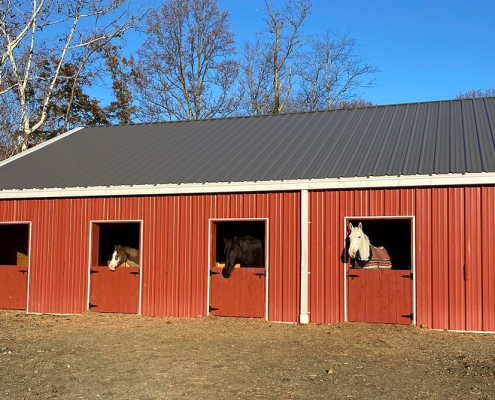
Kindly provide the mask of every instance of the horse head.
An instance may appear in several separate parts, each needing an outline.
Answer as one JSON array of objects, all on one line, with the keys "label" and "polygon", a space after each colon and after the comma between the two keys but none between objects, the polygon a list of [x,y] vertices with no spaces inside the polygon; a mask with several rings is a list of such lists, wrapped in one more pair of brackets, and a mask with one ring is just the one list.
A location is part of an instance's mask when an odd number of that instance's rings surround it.
[{"label": "horse head", "polygon": [[238,240],[235,235],[234,238],[228,239],[223,238],[225,244],[224,253],[226,257],[226,261],[224,269],[225,272],[230,275],[233,271],[240,245]]},{"label": "horse head", "polygon": [[112,258],[108,266],[110,270],[111,271],[115,271],[117,268],[119,266],[127,260],[127,258],[123,250],[122,246],[118,245],[116,245],[114,251],[112,255]]},{"label": "horse head", "polygon": [[350,242],[348,251],[351,258],[356,258],[357,251],[359,251],[361,255],[369,252],[369,238],[364,233],[362,229],[362,225],[360,221],[357,227],[353,227],[352,223],[349,224],[350,231],[349,238]]}]

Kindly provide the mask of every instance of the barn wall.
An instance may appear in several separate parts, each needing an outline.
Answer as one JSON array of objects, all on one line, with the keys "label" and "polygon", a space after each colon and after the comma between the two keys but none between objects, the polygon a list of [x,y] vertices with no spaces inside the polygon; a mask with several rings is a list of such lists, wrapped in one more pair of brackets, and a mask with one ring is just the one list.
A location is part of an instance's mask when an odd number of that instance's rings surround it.
[{"label": "barn wall", "polygon": [[373,190],[324,191],[310,193],[309,267],[310,273],[310,322],[332,323],[344,320],[343,265],[341,258],[343,247],[343,224],[345,216],[415,216],[416,229],[416,259],[417,323],[436,329],[495,331],[495,270],[492,265],[495,254],[495,187],[399,189]]},{"label": "barn wall", "polygon": [[[192,316],[206,315],[208,259],[208,220],[226,218],[269,218],[269,319],[276,321],[297,321],[299,309],[300,261],[300,231],[299,192],[286,193],[268,193],[147,197],[16,200],[0,200],[0,222],[32,221],[29,312],[50,313],[83,313],[87,306],[89,228],[91,220],[143,220],[143,274],[142,315]],[[495,272],[492,261],[495,257],[495,186],[478,187],[327,191],[309,192],[309,309],[311,322],[332,323],[344,320],[343,267],[341,259],[343,220],[347,216],[415,216],[416,246],[416,261],[417,323],[438,329],[495,331]]]},{"label": "barn wall", "polygon": [[143,315],[195,316],[205,315],[207,291],[208,253],[208,220],[228,218],[269,218],[269,294],[268,315],[270,320],[279,321],[297,321],[299,302],[299,264],[300,240],[299,193],[290,193],[270,194],[259,194],[210,195],[192,196],[171,196],[150,198],[156,204],[148,209],[153,214],[144,219],[152,222],[145,225],[145,243],[161,243],[161,246],[144,246],[144,260],[150,260],[149,273],[144,275]]},{"label": "barn wall", "polygon": [[300,231],[299,192],[287,193],[164,196],[156,197],[94,198],[26,200],[5,200],[0,202],[0,221],[32,221],[29,312],[46,313],[83,313],[87,307],[89,228],[91,220],[143,220],[143,238],[142,249],[143,265],[142,314],[153,316],[167,315],[176,317],[205,315],[207,307],[208,259],[208,224],[210,218],[269,218],[269,292],[268,315],[271,321],[297,321],[299,306],[299,287]]}]

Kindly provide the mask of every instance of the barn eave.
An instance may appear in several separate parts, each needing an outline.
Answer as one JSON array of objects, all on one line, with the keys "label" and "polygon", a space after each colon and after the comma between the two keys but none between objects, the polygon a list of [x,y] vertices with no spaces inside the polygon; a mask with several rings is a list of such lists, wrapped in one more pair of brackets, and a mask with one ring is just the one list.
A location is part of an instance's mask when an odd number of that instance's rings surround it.
[{"label": "barn eave", "polygon": [[8,189],[0,191],[0,199],[25,198],[91,197],[158,195],[169,195],[215,193],[258,192],[270,192],[312,190],[334,190],[415,187],[491,185],[495,184],[495,172],[483,172],[479,173],[472,173],[388,176],[373,176],[345,178],[341,177],[322,179],[310,179],[267,181],[224,182],[212,182],[165,184],[101,186],[29,189]]}]

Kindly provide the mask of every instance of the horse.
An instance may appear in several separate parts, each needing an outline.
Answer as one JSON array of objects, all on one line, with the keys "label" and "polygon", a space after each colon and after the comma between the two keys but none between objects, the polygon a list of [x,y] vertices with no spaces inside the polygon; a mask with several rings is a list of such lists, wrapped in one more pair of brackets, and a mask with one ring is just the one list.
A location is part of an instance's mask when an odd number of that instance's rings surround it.
[{"label": "horse", "polygon": [[226,259],[224,270],[227,275],[229,275],[233,272],[235,263],[241,263],[250,267],[263,267],[263,256],[261,240],[248,236],[238,238],[235,236],[229,239],[224,238],[225,247],[224,252]]},{"label": "horse", "polygon": [[349,224],[350,230],[349,238],[350,242],[348,251],[351,258],[354,259],[354,268],[367,269],[391,269],[392,265],[390,257],[387,250],[383,247],[376,247],[371,244],[368,236],[363,232],[361,223],[355,228],[351,223]]},{"label": "horse", "polygon": [[133,267],[139,266],[139,250],[132,248],[119,245],[115,245],[114,251],[112,255],[112,258],[108,266],[111,272],[116,270],[119,266],[125,262],[130,266]]}]

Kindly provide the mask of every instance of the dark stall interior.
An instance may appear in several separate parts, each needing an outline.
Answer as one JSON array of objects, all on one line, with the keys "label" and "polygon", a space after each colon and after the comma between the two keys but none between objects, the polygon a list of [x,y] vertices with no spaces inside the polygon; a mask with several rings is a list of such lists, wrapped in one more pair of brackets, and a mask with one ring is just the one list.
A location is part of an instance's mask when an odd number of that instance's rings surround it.
[{"label": "dark stall interior", "polygon": [[106,266],[108,261],[111,259],[115,246],[116,245],[120,245],[140,249],[140,222],[120,222],[118,223],[98,223],[96,224],[99,229],[98,238],[93,237],[93,240],[97,240],[98,246],[98,266]]},{"label": "dark stall interior", "polygon": [[24,266],[28,266],[29,236],[29,224],[0,224],[0,240],[2,250],[0,253],[0,265]]},{"label": "dark stall interior", "polygon": [[265,221],[229,221],[215,222],[214,223],[216,229],[215,250],[215,261],[218,263],[225,263],[224,247],[225,248],[224,238],[227,239],[233,238],[234,236],[239,237],[249,236],[261,240],[263,247],[263,254],[265,254],[264,250],[265,242]]},{"label": "dark stall interior", "polygon": [[382,246],[386,248],[390,256],[392,263],[392,269],[397,270],[410,270],[412,263],[412,239],[411,235],[412,229],[411,225],[412,219],[349,219],[346,221],[356,227],[361,221],[363,231],[369,238],[372,245],[377,247]]}]

